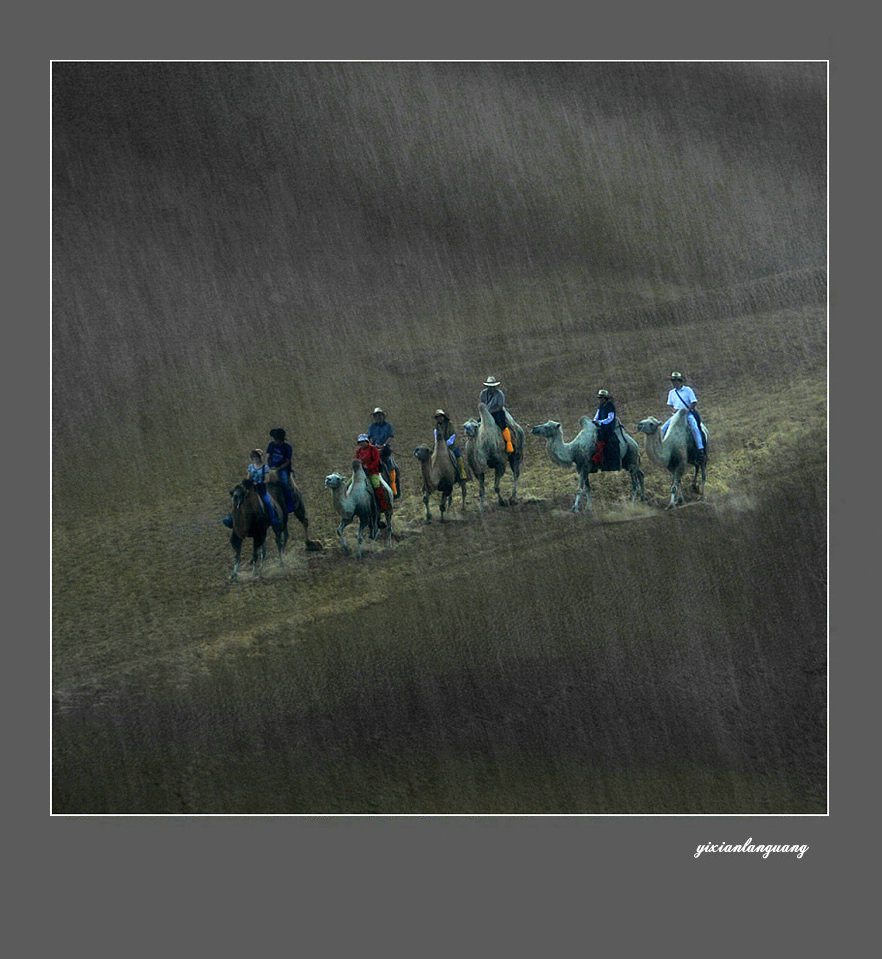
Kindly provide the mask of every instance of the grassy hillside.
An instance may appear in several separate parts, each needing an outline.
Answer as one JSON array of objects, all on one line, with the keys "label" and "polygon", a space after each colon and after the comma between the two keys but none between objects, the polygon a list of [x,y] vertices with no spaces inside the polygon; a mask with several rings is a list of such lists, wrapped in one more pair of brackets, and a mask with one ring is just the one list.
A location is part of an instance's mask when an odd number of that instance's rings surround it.
[{"label": "grassy hillside", "polygon": [[[811,64],[62,64],[54,66],[53,587],[54,808],[59,812],[805,812],[824,809],[826,346],[824,68]],[[432,410],[443,405],[458,425],[473,414],[482,379],[491,371],[503,379],[511,410],[524,427],[555,417],[570,439],[600,386],[611,389],[628,430],[647,414],[662,416],[671,368],[683,369],[697,390],[714,442],[705,499],[666,514],[667,480],[646,463],[648,503],[630,505],[623,475],[597,477],[591,515],[569,514],[576,476],[551,464],[539,439],[529,435],[519,506],[477,513],[474,494],[446,527],[425,524],[413,447],[430,439]],[[295,522],[286,567],[270,562],[261,582],[227,583],[232,557],[220,519],[250,450],[280,424],[292,435],[298,479],[322,553],[306,554]],[[396,514],[394,547],[371,543],[362,562],[341,555],[324,475],[345,468],[374,405],[388,409],[406,489]]]}]

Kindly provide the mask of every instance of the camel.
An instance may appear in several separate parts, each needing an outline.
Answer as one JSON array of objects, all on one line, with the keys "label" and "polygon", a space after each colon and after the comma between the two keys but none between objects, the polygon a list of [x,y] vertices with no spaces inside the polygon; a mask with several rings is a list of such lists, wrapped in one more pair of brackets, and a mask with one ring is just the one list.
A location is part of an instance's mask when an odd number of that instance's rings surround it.
[{"label": "camel", "polygon": [[454,486],[459,483],[462,494],[462,508],[465,509],[466,493],[466,480],[460,478],[454,459],[440,432],[436,431],[434,446],[431,450],[426,446],[417,446],[413,455],[420,461],[423,480],[423,500],[426,511],[426,523],[430,523],[432,518],[429,505],[431,494],[437,490],[440,494],[440,503],[441,523],[445,522],[445,511],[451,506]]},{"label": "camel", "polygon": [[[547,450],[553,462],[565,468],[574,465],[579,473],[579,483],[571,512],[578,512],[583,495],[586,509],[591,508],[589,475],[601,471],[601,466],[593,459],[597,451],[598,439],[596,426],[590,417],[584,415],[580,420],[581,431],[568,443],[563,441],[561,423],[550,421],[532,428],[531,433],[546,438]],[[640,456],[638,444],[619,424],[617,434],[620,445],[620,467],[630,473],[632,494],[632,502],[645,498],[644,475],[640,467]]]},{"label": "camel", "polygon": [[[310,551],[318,551],[323,549],[322,543],[309,539],[309,524],[301,492],[292,479],[289,483],[293,501],[293,507],[290,511],[298,520],[304,528],[305,548]],[[281,513],[285,512],[284,505],[286,501],[284,487],[277,470],[270,469],[267,482],[267,491],[276,503],[282,504]],[[287,527],[287,516],[285,522]]]},{"label": "camel", "polygon": [[[672,474],[671,499],[666,509],[670,509],[684,501],[682,490],[682,478],[689,464],[695,467],[692,485],[693,491],[703,495],[706,478],[706,460],[699,463],[696,445],[686,420],[686,411],[681,409],[675,412],[663,439],[661,432],[662,423],[654,417],[649,417],[638,424],[637,430],[645,435],[646,452],[653,463],[667,469]],[[701,426],[706,451],[708,443],[708,432],[703,422]],[[701,484],[698,483],[699,470],[701,475]]]},{"label": "camel", "polygon": [[359,523],[357,558],[361,557],[364,532],[367,527],[371,539],[376,539],[378,535],[379,510],[373,490],[359,460],[355,459],[352,464],[352,478],[345,492],[343,488],[346,479],[336,472],[325,477],[325,486],[332,490],[334,507],[341,517],[341,521],[337,529],[345,554],[349,555],[350,549],[344,535],[344,529],[357,518]]},{"label": "camel", "polygon": [[[465,454],[467,465],[479,481],[479,509],[483,512],[485,491],[485,474],[492,470],[494,474],[494,489],[500,506],[514,505],[517,501],[517,487],[523,453],[525,433],[506,409],[505,414],[512,437],[513,453],[507,454],[502,433],[484,403],[479,402],[479,421],[471,419],[463,425],[467,438]],[[507,466],[511,467],[513,479],[512,493],[508,504],[502,497],[500,491],[500,481],[506,470]]]},{"label": "camel", "polygon": [[[259,579],[261,563],[266,559],[266,534],[271,525],[262,499],[254,483],[249,479],[245,479],[230,491],[232,506],[231,512],[233,525],[229,542],[235,553],[233,569],[230,577],[230,581],[237,581],[243,543],[246,538],[251,538],[253,542],[252,567],[254,577]],[[277,517],[282,517],[273,529],[275,534],[280,564],[284,565],[283,553],[288,538],[287,513],[284,507],[284,498],[279,499],[273,492],[268,491]]]}]

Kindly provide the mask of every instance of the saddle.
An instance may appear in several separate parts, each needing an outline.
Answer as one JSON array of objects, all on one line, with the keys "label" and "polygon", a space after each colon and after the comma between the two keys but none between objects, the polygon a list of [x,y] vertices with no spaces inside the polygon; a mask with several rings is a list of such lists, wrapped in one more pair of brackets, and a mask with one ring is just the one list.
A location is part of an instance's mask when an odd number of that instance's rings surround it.
[{"label": "saddle", "polygon": [[401,495],[401,486],[400,473],[394,460],[391,449],[387,446],[381,449],[380,457],[381,477],[386,484],[391,490],[393,495],[393,499],[398,499]]},{"label": "saddle", "polygon": [[620,471],[622,467],[622,460],[627,448],[627,444],[624,434],[624,429],[617,419],[609,439],[598,439],[598,450],[591,459],[600,466],[600,472],[613,471]]}]

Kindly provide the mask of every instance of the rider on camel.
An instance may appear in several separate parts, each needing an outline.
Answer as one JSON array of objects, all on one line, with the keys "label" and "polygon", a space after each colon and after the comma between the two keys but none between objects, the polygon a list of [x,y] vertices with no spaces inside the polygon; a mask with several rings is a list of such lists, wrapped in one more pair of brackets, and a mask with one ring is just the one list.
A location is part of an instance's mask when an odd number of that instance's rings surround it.
[{"label": "rider on camel", "polygon": [[479,396],[479,402],[483,403],[501,431],[506,445],[506,452],[510,454],[514,452],[511,433],[507,423],[505,407],[505,396],[501,388],[501,382],[491,375],[483,383],[484,388]]},{"label": "rider on camel", "polygon": [[362,432],[357,439],[357,447],[354,455],[361,463],[365,473],[374,489],[376,499],[381,512],[385,513],[391,508],[391,504],[387,502],[386,490],[381,480],[380,449],[371,443],[368,434]]},{"label": "rider on camel", "polygon": [[619,445],[615,432],[618,425],[616,415],[616,410],[609,392],[605,389],[600,389],[597,394],[598,408],[593,418],[593,422],[597,428],[597,450],[591,460],[601,466],[601,471],[618,471],[621,467]]}]

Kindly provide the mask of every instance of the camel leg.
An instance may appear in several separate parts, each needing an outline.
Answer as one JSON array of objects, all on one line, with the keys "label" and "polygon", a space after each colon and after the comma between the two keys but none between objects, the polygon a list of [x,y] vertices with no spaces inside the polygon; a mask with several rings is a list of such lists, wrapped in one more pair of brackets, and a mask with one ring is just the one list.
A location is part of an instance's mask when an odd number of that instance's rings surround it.
[{"label": "camel leg", "polygon": [[666,508],[669,509],[673,508],[683,502],[683,498],[681,490],[681,478],[679,474],[675,474],[673,480],[671,487],[671,500]]},{"label": "camel leg", "polygon": [[642,485],[642,472],[633,467],[629,469],[631,484],[632,495],[631,500],[632,503],[636,502],[641,493]]},{"label": "camel leg", "polygon": [[575,499],[574,503],[571,509],[572,512],[578,512],[583,495],[586,503],[585,507],[586,511],[590,506],[590,489],[588,479],[584,474],[580,473],[580,477]]},{"label": "camel leg", "polygon": [[465,482],[460,482],[461,494],[461,508],[464,512],[466,508],[466,495],[467,491]]},{"label": "camel leg", "polygon": [[230,578],[231,581],[236,581],[238,576],[238,569],[240,564],[241,556],[242,541],[234,531],[230,538],[231,545],[235,552],[233,569]]},{"label": "camel leg", "polygon": [[343,519],[337,528],[337,533],[341,541],[344,554],[348,555],[350,552],[350,548],[344,536],[344,530],[347,524],[346,520]]},{"label": "camel leg", "polygon": [[319,551],[323,548],[320,542],[311,540],[309,537],[309,524],[308,519],[304,518],[302,522],[304,533],[305,548],[310,551]]},{"label": "camel leg", "polygon": [[279,531],[274,531],[275,535],[280,565],[284,567],[284,550],[288,537],[287,528],[285,527]]},{"label": "camel leg", "polygon": [[[302,525],[304,533],[305,549],[312,551],[322,550],[321,544],[315,541],[310,540],[309,535],[309,522],[303,502],[301,498],[295,496],[295,507],[291,512]],[[287,532],[286,534],[286,542],[287,540]]]},{"label": "camel leg", "polygon": [[484,512],[485,490],[485,475],[482,473],[478,474],[479,488],[479,511]]},{"label": "camel leg", "polygon": [[[591,499],[590,482],[588,472],[580,473],[580,485],[579,494],[584,495],[584,510],[587,511],[592,508]],[[572,509],[576,512],[580,497],[581,496],[577,495],[576,503]]]},{"label": "camel leg", "polygon": [[512,492],[509,502],[512,506],[517,504],[517,489],[519,478],[519,474],[520,458],[514,454],[510,459],[512,475],[513,479]]},{"label": "camel leg", "polygon": [[357,541],[358,545],[357,550],[357,558],[361,559],[362,555],[362,551],[364,524],[360,521],[357,536]]},{"label": "camel leg", "polygon": [[502,472],[496,470],[494,480],[494,490],[497,496],[498,504],[504,507],[509,504],[502,498],[500,488],[502,475]]},{"label": "camel leg", "polygon": [[[432,520],[429,503],[430,499],[430,495],[428,490],[424,490],[423,500],[426,512],[426,523],[429,524]],[[442,517],[443,520],[443,514]]]}]

